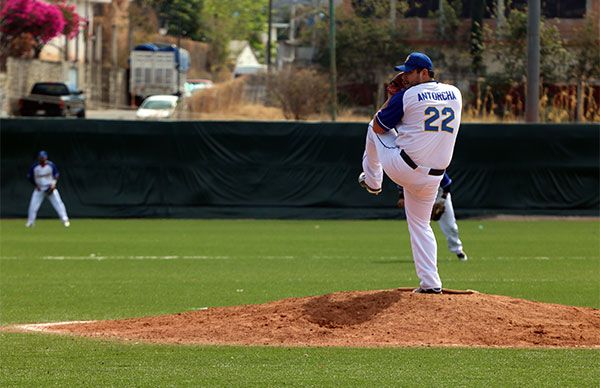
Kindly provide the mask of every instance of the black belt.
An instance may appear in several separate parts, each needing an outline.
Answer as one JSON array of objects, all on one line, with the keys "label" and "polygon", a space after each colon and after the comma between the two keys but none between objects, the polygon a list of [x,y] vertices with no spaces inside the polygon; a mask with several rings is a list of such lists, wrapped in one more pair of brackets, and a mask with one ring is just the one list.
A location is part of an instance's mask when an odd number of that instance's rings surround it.
[{"label": "black belt", "polygon": [[[418,165],[412,160],[404,150],[400,150],[400,155],[405,162],[409,166],[413,169],[417,169]],[[428,173],[429,175],[436,176],[440,176],[444,174],[445,170],[446,169],[430,169]]]}]

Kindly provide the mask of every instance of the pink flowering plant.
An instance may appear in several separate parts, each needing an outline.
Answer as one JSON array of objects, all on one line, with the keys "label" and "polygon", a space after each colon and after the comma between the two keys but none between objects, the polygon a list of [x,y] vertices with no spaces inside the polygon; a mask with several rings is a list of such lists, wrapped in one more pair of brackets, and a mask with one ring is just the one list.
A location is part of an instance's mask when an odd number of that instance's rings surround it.
[{"label": "pink flowering plant", "polygon": [[57,0],[56,5],[61,11],[65,22],[62,34],[66,36],[70,39],[73,39],[78,33],[81,26],[85,23],[85,19],[80,16],[76,11],[75,5],[67,4],[66,0]]},{"label": "pink flowering plant", "polygon": [[[59,0],[54,3],[49,3],[39,0],[0,0],[0,50],[3,54],[0,59],[0,67],[4,66],[6,55],[23,56],[33,49],[37,57],[44,44],[53,38],[62,34],[71,39],[76,36],[83,20],[75,10],[75,6],[67,4],[65,0]],[[22,42],[33,42],[34,48],[26,44],[18,44]]]}]

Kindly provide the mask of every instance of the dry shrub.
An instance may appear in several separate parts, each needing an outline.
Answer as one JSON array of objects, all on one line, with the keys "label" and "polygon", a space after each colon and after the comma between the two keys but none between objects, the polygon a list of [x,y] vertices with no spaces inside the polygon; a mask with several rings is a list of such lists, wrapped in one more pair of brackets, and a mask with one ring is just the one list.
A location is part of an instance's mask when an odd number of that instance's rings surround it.
[{"label": "dry shrub", "polygon": [[319,113],[327,108],[328,104],[328,82],[325,76],[321,75],[314,70],[306,69],[292,69],[294,68],[277,73],[273,78],[271,88],[274,97],[281,106],[284,116],[289,119],[304,120],[313,114]]},{"label": "dry shrub", "polygon": [[[556,123],[580,121],[587,122],[596,122],[600,121],[600,114],[598,111],[598,105],[594,96],[594,91],[592,85],[581,85],[581,93],[580,102],[582,106],[579,108],[578,103],[578,92],[576,87],[566,85],[560,88],[561,89],[550,98],[547,88],[545,89],[540,99],[540,109],[543,121]],[[581,117],[578,117],[578,107],[581,111]]]},{"label": "dry shrub", "polygon": [[[541,91],[539,98],[539,104],[540,122],[554,123],[575,122],[600,122],[600,115],[597,99],[594,95],[594,88],[590,85],[582,86],[580,99],[581,107],[579,108],[577,97],[577,88],[572,85],[562,85],[557,90],[546,87]],[[473,103],[465,106],[462,118],[463,122],[516,122],[524,120],[525,112],[525,98],[520,91],[521,87],[515,84],[510,87],[504,96],[499,98],[502,102],[500,107],[496,104],[492,87],[488,85],[482,94],[477,88]],[[578,108],[581,109],[581,117],[578,117]]]},{"label": "dry shrub", "polygon": [[585,102],[585,106],[586,108],[584,112],[584,117],[587,121],[592,122],[600,122],[600,110],[596,98],[594,98],[594,91],[592,86],[588,85],[584,90],[586,94],[585,94],[583,99]]},{"label": "dry shrub", "polygon": [[227,82],[217,84],[211,88],[197,91],[189,98],[189,108],[191,112],[201,113],[222,112],[226,112],[237,106],[244,105],[243,99],[245,83],[245,79],[241,77]]},{"label": "dry shrub", "polygon": [[281,109],[258,104],[244,103],[244,104],[231,107],[229,110],[221,112],[216,111],[212,112],[191,112],[185,116],[186,119],[199,120],[228,120],[251,121],[279,121],[284,119]]}]

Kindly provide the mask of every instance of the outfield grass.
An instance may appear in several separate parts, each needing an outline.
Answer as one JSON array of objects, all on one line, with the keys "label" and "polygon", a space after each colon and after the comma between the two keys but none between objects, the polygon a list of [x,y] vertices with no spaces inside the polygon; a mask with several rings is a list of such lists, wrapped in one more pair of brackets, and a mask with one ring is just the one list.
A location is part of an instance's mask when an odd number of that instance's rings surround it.
[{"label": "outfield grass", "polygon": [[[174,313],[203,307],[259,303],[290,297],[325,294],[333,291],[382,289],[418,285],[409,249],[406,225],[403,221],[105,220],[75,220],[67,230],[56,220],[40,220],[34,229],[25,229],[23,220],[1,220],[0,225],[0,324],[117,318]],[[158,346],[33,334],[2,334],[1,339],[0,386],[107,385],[164,386],[168,385],[253,386],[309,385],[316,386],[438,386],[527,385],[598,386],[600,355],[599,350],[437,349],[433,348],[379,349]],[[476,290],[546,302],[600,308],[600,224],[596,221],[509,221],[471,220],[460,222],[461,236],[471,260],[463,264],[450,254],[437,227],[440,272],[445,287]]]}]

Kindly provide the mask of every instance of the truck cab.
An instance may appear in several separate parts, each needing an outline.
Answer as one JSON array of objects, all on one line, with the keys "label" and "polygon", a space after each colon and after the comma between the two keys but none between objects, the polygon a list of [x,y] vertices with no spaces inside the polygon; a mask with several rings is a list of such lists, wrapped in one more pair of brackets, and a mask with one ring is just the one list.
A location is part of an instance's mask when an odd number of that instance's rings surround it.
[{"label": "truck cab", "polygon": [[185,89],[186,75],[189,69],[189,53],[185,50],[174,45],[170,45],[154,43],[146,43],[135,47],[130,54],[130,92],[136,101],[143,101],[146,97],[154,95],[182,95]]}]

